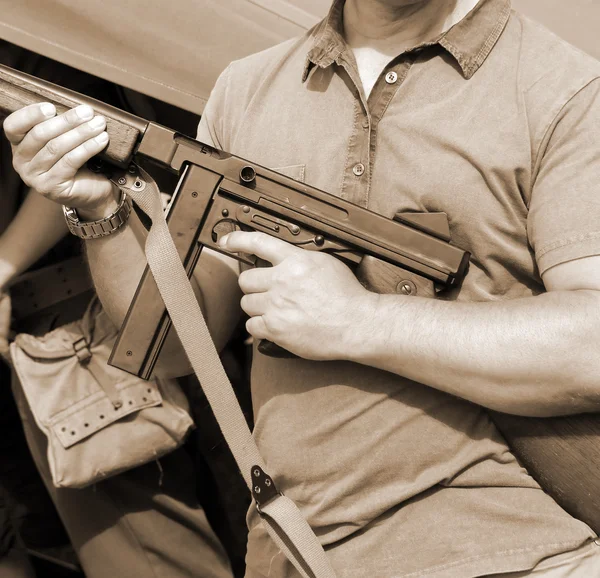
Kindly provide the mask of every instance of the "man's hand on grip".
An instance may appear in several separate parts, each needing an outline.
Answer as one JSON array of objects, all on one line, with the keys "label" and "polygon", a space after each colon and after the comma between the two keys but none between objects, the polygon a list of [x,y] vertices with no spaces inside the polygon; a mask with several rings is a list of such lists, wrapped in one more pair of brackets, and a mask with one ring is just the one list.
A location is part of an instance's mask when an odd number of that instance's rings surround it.
[{"label": "man's hand on grip", "polygon": [[13,150],[13,166],[25,183],[46,197],[58,203],[85,211],[92,218],[101,218],[110,213],[115,206],[115,202],[112,183],[105,177],[87,169],[84,164],[108,145],[108,134],[105,130],[107,121],[101,116],[95,116],[92,107],[82,105],[57,116],[55,107],[49,103],[28,105],[8,116],[4,123],[4,130]]},{"label": "man's hand on grip", "polygon": [[227,251],[252,254],[271,263],[272,267],[250,269],[241,273],[239,280],[240,287],[245,294],[241,301],[241,307],[250,317],[247,323],[247,331],[257,339],[266,339],[303,358],[324,360],[331,359],[350,359],[353,350],[366,337],[378,299],[378,295],[368,291],[360,284],[350,269],[333,256],[315,251],[305,250],[263,233],[237,231],[225,236],[220,242],[221,248]]}]

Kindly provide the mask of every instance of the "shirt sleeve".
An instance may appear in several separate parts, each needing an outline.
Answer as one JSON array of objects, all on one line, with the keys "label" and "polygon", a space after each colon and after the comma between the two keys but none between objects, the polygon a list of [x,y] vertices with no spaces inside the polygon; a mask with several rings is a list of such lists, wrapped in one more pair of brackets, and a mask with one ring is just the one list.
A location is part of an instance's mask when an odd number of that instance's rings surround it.
[{"label": "shirt sleeve", "polygon": [[541,275],[550,268],[562,263],[590,256],[600,255],[600,79],[595,79],[576,94],[562,109],[549,130],[538,172],[532,191],[527,224],[529,241],[535,252],[535,258]]},{"label": "shirt sleeve", "polygon": [[230,64],[221,74],[212,90],[200,120],[197,132],[197,140],[214,147],[223,150],[228,150],[224,121],[227,114],[227,102]]}]

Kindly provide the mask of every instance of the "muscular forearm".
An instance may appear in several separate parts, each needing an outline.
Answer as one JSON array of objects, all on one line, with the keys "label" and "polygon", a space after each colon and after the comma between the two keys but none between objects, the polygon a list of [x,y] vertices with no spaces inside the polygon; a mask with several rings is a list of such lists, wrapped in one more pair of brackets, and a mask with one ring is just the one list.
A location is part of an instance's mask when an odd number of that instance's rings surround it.
[{"label": "muscular forearm", "polygon": [[41,257],[67,233],[67,229],[61,207],[39,195],[35,191],[31,191],[15,217],[0,239],[0,290],[15,277],[27,269]]},{"label": "muscular forearm", "polygon": [[353,335],[357,341],[348,348],[352,360],[393,372],[492,409],[521,415],[540,416],[556,415],[598,410],[600,406],[600,356],[598,352],[597,336],[600,325],[600,294],[595,291],[555,291],[538,296],[502,302],[472,303],[446,302],[420,298],[401,298],[392,295],[370,296],[371,302],[364,310],[366,315]]},{"label": "muscular forearm", "polygon": [[145,256],[140,242],[143,226],[132,211],[128,225],[108,236],[90,240],[85,243],[87,257],[96,290],[105,310],[115,325],[119,326],[123,321],[145,266]]}]

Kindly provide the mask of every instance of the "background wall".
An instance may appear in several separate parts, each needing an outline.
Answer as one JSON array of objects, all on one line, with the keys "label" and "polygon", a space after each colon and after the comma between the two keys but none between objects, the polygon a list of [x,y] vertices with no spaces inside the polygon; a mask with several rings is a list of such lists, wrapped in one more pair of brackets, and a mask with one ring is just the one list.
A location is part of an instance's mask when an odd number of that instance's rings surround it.
[{"label": "background wall", "polygon": [[568,41],[596,57],[600,60],[600,0],[513,0],[512,4],[514,8],[542,23]]},{"label": "background wall", "polygon": [[[332,0],[173,0],[168,3],[163,0],[6,0],[0,0],[0,38],[64,63],[194,112],[200,113],[219,73],[233,60],[273,45],[308,29],[326,14]],[[513,0],[514,7],[544,24],[572,43],[600,59],[600,45],[598,29],[600,24],[600,0]]]}]

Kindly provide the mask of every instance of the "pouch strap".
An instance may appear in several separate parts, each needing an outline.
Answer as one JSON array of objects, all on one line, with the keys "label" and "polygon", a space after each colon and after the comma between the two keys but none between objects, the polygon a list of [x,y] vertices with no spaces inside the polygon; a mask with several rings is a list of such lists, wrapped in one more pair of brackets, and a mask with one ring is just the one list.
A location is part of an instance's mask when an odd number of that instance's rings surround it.
[{"label": "pouch strap", "polygon": [[[176,331],[241,472],[249,488],[253,489],[252,471],[257,465],[264,473],[267,469],[256,445],[208,330],[206,323],[167,226],[158,189],[151,176],[138,166],[137,183],[141,179],[145,186],[129,187],[125,184],[118,183],[131,197],[141,210],[149,216],[152,222],[146,241],[145,250],[148,263]],[[276,491],[273,498],[261,506],[259,512],[269,534],[277,546],[288,558],[303,578],[334,578],[335,574],[319,541],[293,501]]]},{"label": "pouch strap", "polygon": [[86,338],[82,337],[73,343],[73,348],[80,364],[89,371],[92,376],[110,400],[114,408],[117,409],[123,405],[121,395],[116,386],[113,379],[108,378],[102,363],[100,363],[91,351]]}]

